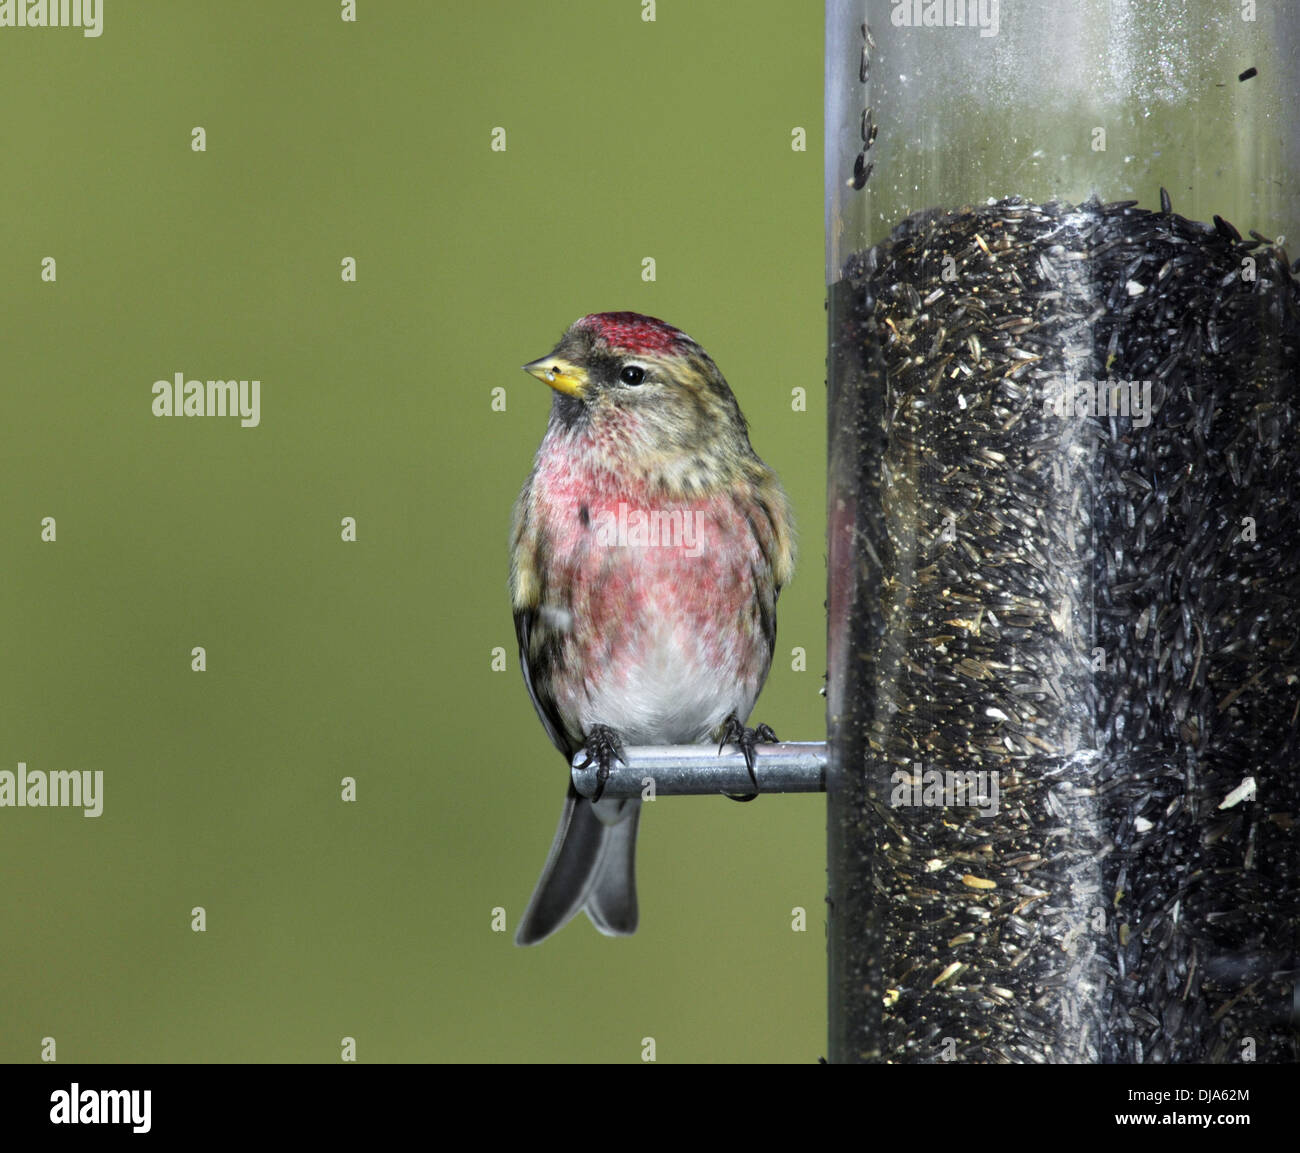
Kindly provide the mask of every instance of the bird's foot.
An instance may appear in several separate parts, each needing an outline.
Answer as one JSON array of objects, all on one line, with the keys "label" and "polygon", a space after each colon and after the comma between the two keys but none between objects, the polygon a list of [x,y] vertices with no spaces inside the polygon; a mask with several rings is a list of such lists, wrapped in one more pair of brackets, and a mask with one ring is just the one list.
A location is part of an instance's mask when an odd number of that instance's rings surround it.
[{"label": "bird's foot", "polygon": [[588,731],[584,751],[586,755],[584,761],[576,767],[586,769],[595,762],[597,786],[594,793],[590,799],[593,803],[600,800],[607,782],[612,772],[615,761],[626,764],[622,742],[615,730],[605,725],[595,724]]},{"label": "bird's foot", "polygon": [[734,800],[742,802],[753,801],[759,794],[760,790],[754,769],[755,748],[759,743],[779,743],[779,739],[770,726],[763,724],[747,729],[733,712],[723,723],[721,733],[720,754],[727,744],[734,744],[739,747],[745,759],[746,767],[754,787],[754,793],[746,795],[724,794]]}]

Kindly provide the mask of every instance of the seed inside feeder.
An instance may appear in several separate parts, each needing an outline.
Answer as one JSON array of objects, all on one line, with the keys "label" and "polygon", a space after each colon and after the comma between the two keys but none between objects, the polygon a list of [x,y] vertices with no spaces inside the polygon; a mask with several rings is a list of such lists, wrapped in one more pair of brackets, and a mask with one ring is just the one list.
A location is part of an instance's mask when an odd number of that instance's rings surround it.
[{"label": "seed inside feeder", "polygon": [[[860,928],[875,969],[859,974],[858,1053],[890,1060],[939,1060],[939,1040],[954,1037],[960,1059],[979,1061],[1235,1061],[1249,1036],[1256,1061],[1294,1061],[1299,874],[1293,824],[1300,809],[1300,286],[1281,247],[1218,218],[1208,225],[1178,217],[1163,189],[1158,213],[1133,203],[1035,204],[1016,199],[907,218],[885,242],[853,258],[831,293],[833,469],[843,494],[848,536],[853,590],[833,586],[832,603],[852,603],[843,714],[830,718],[858,809],[840,835],[873,861],[872,912]],[[998,774],[997,808],[914,802],[916,778],[927,772]]]}]

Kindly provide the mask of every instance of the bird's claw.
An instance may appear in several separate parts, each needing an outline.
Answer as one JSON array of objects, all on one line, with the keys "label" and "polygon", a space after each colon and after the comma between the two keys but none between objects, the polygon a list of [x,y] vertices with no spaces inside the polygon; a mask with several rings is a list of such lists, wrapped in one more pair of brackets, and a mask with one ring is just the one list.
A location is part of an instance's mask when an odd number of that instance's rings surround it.
[{"label": "bird's claw", "polygon": [[623,745],[617,733],[608,726],[598,724],[592,726],[588,733],[584,750],[586,755],[583,762],[575,767],[585,770],[595,762],[597,787],[590,799],[593,803],[601,799],[606,784],[612,772],[615,761],[626,764]]},{"label": "bird's claw", "polygon": [[754,769],[755,749],[759,743],[779,743],[779,738],[768,724],[760,724],[752,728],[746,728],[733,713],[723,723],[719,748],[719,755],[728,743],[738,745],[744,757],[747,770],[754,787],[754,793],[746,795],[723,794],[736,801],[745,802],[754,800],[759,794],[760,790]]}]

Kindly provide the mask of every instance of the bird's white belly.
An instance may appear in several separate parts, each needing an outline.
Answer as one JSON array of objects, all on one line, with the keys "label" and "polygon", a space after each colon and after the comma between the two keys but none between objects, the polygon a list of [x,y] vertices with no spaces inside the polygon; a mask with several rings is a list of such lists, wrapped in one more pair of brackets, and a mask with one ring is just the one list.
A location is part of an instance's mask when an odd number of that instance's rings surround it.
[{"label": "bird's white belly", "polygon": [[601,676],[591,685],[581,714],[583,732],[595,723],[613,727],[627,745],[701,743],[733,712],[744,722],[752,709],[757,694],[756,687],[739,684],[732,671],[708,662],[704,644],[662,621],[637,652],[637,659],[625,662],[616,676]]}]

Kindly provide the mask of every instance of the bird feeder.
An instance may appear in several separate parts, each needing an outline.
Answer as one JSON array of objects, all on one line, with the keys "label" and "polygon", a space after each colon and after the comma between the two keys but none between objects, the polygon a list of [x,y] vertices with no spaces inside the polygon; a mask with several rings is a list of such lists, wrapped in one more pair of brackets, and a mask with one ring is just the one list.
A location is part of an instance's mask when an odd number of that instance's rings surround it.
[{"label": "bird feeder", "polygon": [[1297,1060],[1300,846],[1300,263],[1291,264],[1284,237],[1300,238],[1300,13],[1294,6],[1112,0],[828,0],[826,11],[826,229],[829,306],[829,684],[830,1060],[902,1062],[1280,1062]]}]

